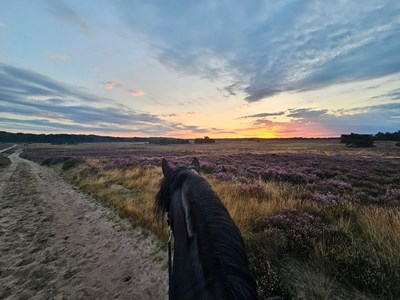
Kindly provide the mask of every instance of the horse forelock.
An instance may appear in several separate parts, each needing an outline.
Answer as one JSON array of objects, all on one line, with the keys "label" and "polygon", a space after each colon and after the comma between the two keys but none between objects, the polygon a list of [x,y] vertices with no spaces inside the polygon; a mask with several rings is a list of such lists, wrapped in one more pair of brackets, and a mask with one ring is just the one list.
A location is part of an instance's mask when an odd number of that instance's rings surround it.
[{"label": "horse forelock", "polygon": [[182,170],[183,171],[187,169],[183,167],[175,169],[169,176],[163,178],[161,182],[159,190],[156,197],[156,212],[158,216],[162,216],[164,213],[169,211],[170,201],[171,196],[174,192],[179,186],[179,183],[181,183],[183,178],[179,179],[182,174]]}]

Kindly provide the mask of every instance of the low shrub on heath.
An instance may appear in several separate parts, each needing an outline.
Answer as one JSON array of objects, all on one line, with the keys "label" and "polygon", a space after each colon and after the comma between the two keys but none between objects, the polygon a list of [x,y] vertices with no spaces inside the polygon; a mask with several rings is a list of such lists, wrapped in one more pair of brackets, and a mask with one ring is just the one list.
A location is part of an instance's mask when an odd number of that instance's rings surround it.
[{"label": "low shrub on heath", "polygon": [[320,218],[309,213],[300,211],[295,209],[290,209],[286,208],[280,213],[276,215],[268,217],[265,217],[255,221],[253,228],[255,232],[263,232],[266,236],[272,233],[281,232],[281,239],[284,238],[287,242],[285,249],[281,249],[283,253],[289,253],[300,258],[309,258],[313,250],[316,243],[324,237],[332,236],[336,236],[339,230],[334,226],[323,223]]},{"label": "low shrub on heath", "polygon": [[339,280],[352,285],[363,291],[370,293],[382,299],[398,299],[400,296],[400,267],[399,260],[389,260],[377,249],[370,243],[359,239],[355,239],[350,242],[331,245],[325,249],[322,258],[328,266],[332,268],[336,274]]},{"label": "low shrub on heath", "polygon": [[76,159],[72,158],[67,160],[63,163],[62,168],[62,170],[68,170],[77,166],[83,162],[81,159]]},{"label": "low shrub on heath", "polygon": [[279,260],[276,255],[280,251],[279,249],[285,248],[286,240],[278,231],[267,236],[263,234],[254,234],[247,238],[246,243],[248,251],[250,265],[251,271],[257,282],[258,292],[260,299],[266,299],[275,296],[280,296],[286,299],[294,299],[295,293],[293,286],[281,272],[281,268]]}]

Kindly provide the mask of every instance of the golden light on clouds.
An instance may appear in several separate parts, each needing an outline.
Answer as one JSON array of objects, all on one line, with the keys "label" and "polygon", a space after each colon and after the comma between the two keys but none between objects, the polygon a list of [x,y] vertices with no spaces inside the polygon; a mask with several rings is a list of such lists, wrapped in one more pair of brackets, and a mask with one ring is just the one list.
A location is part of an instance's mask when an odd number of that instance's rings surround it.
[{"label": "golden light on clouds", "polygon": [[123,87],[123,84],[121,82],[117,81],[108,81],[103,83],[103,87],[106,89],[113,89]]},{"label": "golden light on clouds", "polygon": [[144,91],[143,91],[139,89],[134,89],[136,90],[129,90],[129,94],[136,97],[144,96],[145,95]]}]

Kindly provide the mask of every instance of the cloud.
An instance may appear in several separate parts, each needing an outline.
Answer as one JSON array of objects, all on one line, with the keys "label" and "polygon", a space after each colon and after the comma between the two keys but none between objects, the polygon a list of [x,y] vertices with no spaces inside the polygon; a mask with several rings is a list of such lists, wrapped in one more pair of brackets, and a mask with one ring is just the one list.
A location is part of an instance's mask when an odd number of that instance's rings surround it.
[{"label": "cloud", "polygon": [[62,54],[51,54],[47,57],[51,60],[56,61],[66,61],[71,59],[71,56]]},{"label": "cloud", "polygon": [[244,86],[245,88],[245,83],[243,81],[239,81],[237,82],[236,82],[223,88],[223,90],[227,92],[229,96],[236,96],[239,91],[243,90]]},{"label": "cloud", "polygon": [[113,2],[122,17],[134,32],[147,37],[161,63],[184,74],[192,74],[215,81],[228,82],[224,90],[230,95],[235,95],[239,92],[244,92],[246,101],[253,102],[285,92],[292,92],[312,90],[340,83],[375,78],[400,72],[400,56],[399,21],[400,2],[367,0],[360,2],[337,1],[330,2],[294,0],[272,1],[250,1],[237,2],[233,5],[227,1],[202,1],[182,3],[177,10],[171,3],[158,1],[150,2],[119,0]]},{"label": "cloud", "polygon": [[47,118],[52,119],[52,123],[58,123],[53,120],[58,120],[61,125],[65,123],[71,123],[77,126],[85,126],[101,128],[108,126],[115,127],[115,126],[127,128],[130,126],[140,126],[147,127],[153,124],[162,124],[165,122],[155,115],[146,113],[140,113],[123,106],[114,107],[108,105],[116,101],[99,97],[85,93],[76,88],[57,82],[43,75],[30,71],[2,64],[0,67],[0,111],[21,117],[33,117],[41,119]]},{"label": "cloud", "polygon": [[139,89],[134,89],[136,90],[129,90],[129,94],[136,97],[144,96],[145,95],[144,91],[143,91]]},{"label": "cloud", "polygon": [[187,125],[180,123],[173,123],[165,121],[155,114],[140,112],[122,105],[116,105],[114,99],[104,98],[82,92],[80,89],[56,81],[41,74],[8,65],[0,64],[0,123],[4,129],[45,131],[50,132],[58,131],[128,133],[144,135],[154,135],[158,136],[173,135],[177,130],[180,134],[197,133],[206,133],[209,129],[193,125]]},{"label": "cloud", "polygon": [[78,99],[83,102],[108,102],[108,99],[87,93],[66,84],[57,81],[36,72],[0,63],[0,92],[4,94],[9,94],[9,97],[16,97],[20,98],[24,96],[33,96],[40,97],[67,98],[72,101]]},{"label": "cloud", "polygon": [[254,118],[260,118],[272,116],[280,116],[285,114],[284,110],[279,112],[269,113],[262,113],[250,115],[248,115],[241,117],[241,119]]},{"label": "cloud", "polygon": [[288,122],[273,121],[263,118],[256,119],[251,123],[254,127],[242,130],[266,130],[280,137],[286,137],[302,136],[306,137],[325,136],[339,136],[343,133],[355,132],[360,133],[376,133],[379,131],[397,131],[400,125],[400,121],[396,116],[400,116],[400,103],[388,103],[384,104],[360,107],[332,112],[325,109],[305,108],[300,108],[290,109],[285,115],[294,119]]},{"label": "cloud", "polygon": [[117,81],[106,81],[108,82],[103,82],[102,84],[105,89],[112,89],[119,88],[123,87],[123,84]]},{"label": "cloud", "polygon": [[204,128],[199,126],[193,125],[187,125],[180,123],[173,123],[170,128],[174,130],[178,130],[188,131],[194,133],[206,133],[210,132],[210,129],[208,128]]},{"label": "cloud", "polygon": [[132,129],[116,126],[105,125],[101,126],[85,125],[76,124],[72,124],[50,121],[46,119],[37,119],[25,120],[6,118],[0,117],[0,124],[2,124],[10,129],[19,130],[23,129],[29,132],[33,131],[46,132],[64,132],[68,131],[81,132],[98,132],[105,133],[109,132],[113,133],[118,132],[127,133],[132,132]]},{"label": "cloud", "polygon": [[7,27],[4,23],[0,22],[0,29],[3,28]]},{"label": "cloud", "polygon": [[370,98],[373,99],[387,99],[396,100],[400,100],[400,88],[393,90],[388,93],[387,93],[380,95],[372,97]]},{"label": "cloud", "polygon": [[275,122],[264,118],[260,118],[258,119],[253,121],[252,124],[257,126],[264,125],[271,125],[280,123],[282,122]]},{"label": "cloud", "polygon": [[51,99],[38,101],[37,99],[27,99],[16,94],[13,98],[5,97],[5,94],[0,92],[0,106],[2,113],[6,112],[26,117],[33,116],[41,118],[51,118],[83,125],[102,124],[111,124],[123,126],[164,123],[158,116],[146,113],[139,113],[127,108],[121,107],[99,107],[80,104],[71,105],[65,103],[59,99]]},{"label": "cloud", "polygon": [[304,119],[311,119],[318,118],[322,117],[326,115],[328,111],[327,109],[323,109],[319,110],[305,108],[302,108],[298,109],[294,109],[290,110],[290,112],[287,116],[295,118]]},{"label": "cloud", "polygon": [[54,1],[52,0],[46,0],[47,7],[51,14],[61,21],[73,26],[78,26],[81,30],[87,31],[91,29],[91,28],[84,18],[73,8],[63,0]]}]

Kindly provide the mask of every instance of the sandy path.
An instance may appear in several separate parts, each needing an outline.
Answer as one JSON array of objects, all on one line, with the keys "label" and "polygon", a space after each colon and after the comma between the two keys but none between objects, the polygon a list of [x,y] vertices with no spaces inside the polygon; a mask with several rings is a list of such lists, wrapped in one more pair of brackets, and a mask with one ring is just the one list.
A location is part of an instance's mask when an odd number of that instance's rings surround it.
[{"label": "sandy path", "polygon": [[0,153],[2,153],[12,149],[18,146],[16,144],[12,146],[4,149],[0,149]]},{"label": "sandy path", "polygon": [[52,170],[23,159],[16,152],[10,156],[12,163],[5,169],[0,170],[0,299],[166,299],[167,281],[167,273],[164,262],[155,261],[155,257],[164,257],[164,253],[157,253],[156,238],[141,233],[140,229],[132,229],[126,221],[122,220],[113,212],[103,207],[90,198],[75,190]]}]

